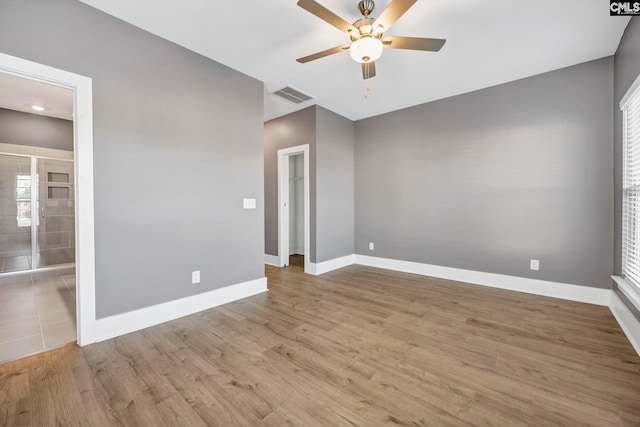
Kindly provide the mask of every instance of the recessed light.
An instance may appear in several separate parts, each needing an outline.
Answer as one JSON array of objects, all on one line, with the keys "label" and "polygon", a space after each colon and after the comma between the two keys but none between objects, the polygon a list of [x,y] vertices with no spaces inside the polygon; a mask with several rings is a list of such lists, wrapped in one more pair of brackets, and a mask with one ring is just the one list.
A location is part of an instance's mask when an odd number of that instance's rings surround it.
[{"label": "recessed light", "polygon": [[45,109],[44,107],[37,105],[32,105],[31,108],[37,111],[44,111]]}]

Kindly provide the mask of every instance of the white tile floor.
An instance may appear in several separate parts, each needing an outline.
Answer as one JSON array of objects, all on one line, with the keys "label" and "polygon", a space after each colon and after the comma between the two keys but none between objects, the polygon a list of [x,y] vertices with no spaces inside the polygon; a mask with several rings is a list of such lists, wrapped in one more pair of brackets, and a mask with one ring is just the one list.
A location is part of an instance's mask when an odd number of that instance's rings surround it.
[{"label": "white tile floor", "polygon": [[6,362],[63,346],[76,340],[75,274],[41,279],[6,285],[0,285],[0,363]]}]

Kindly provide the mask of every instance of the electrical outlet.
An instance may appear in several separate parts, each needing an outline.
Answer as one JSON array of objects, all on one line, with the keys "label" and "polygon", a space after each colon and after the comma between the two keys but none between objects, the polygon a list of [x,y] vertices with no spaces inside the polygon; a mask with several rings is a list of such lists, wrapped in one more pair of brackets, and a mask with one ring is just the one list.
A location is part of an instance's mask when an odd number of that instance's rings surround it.
[{"label": "electrical outlet", "polygon": [[374,249],[374,244],[375,243],[371,242],[369,244],[369,250],[373,251]]},{"label": "electrical outlet", "polygon": [[192,274],[192,284],[200,283],[200,271],[193,271]]},{"label": "electrical outlet", "polygon": [[530,262],[530,269],[533,270],[539,270],[540,264],[539,260],[533,259],[531,259]]}]

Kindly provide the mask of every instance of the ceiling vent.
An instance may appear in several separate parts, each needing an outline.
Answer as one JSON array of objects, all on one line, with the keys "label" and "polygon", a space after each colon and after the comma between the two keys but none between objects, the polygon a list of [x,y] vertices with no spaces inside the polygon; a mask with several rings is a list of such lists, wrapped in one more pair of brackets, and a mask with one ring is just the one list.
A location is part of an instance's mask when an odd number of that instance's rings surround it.
[{"label": "ceiling vent", "polygon": [[272,93],[286,99],[297,104],[307,101],[314,98],[314,97],[310,95],[305,93],[300,90],[289,85]]}]

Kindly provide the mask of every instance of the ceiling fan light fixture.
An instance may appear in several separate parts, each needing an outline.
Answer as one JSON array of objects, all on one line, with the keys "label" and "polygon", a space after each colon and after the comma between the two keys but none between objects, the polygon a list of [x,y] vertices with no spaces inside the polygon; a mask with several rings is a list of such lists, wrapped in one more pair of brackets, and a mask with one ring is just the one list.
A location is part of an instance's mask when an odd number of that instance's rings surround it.
[{"label": "ceiling fan light fixture", "polygon": [[382,55],[383,49],[383,44],[379,39],[369,36],[364,36],[352,43],[349,49],[352,59],[357,62],[362,63],[374,62]]},{"label": "ceiling fan light fixture", "polygon": [[436,52],[440,50],[446,41],[442,39],[396,36],[384,36],[385,32],[417,2],[417,0],[390,0],[384,11],[376,18],[372,17],[372,13],[375,7],[375,0],[359,0],[358,7],[362,17],[351,24],[314,0],[298,0],[297,5],[346,34],[351,43],[324,50],[295,60],[300,63],[305,63],[343,52],[348,49],[353,60],[361,64],[363,80],[370,79],[376,75],[375,62],[386,48]]}]

